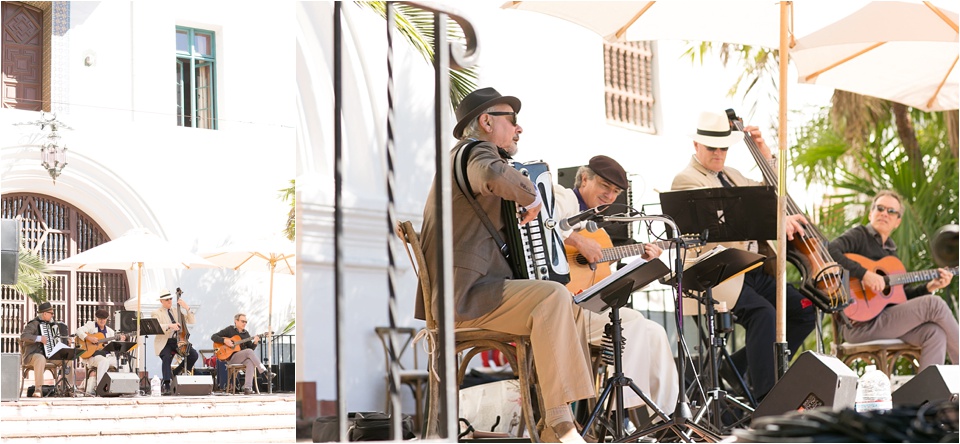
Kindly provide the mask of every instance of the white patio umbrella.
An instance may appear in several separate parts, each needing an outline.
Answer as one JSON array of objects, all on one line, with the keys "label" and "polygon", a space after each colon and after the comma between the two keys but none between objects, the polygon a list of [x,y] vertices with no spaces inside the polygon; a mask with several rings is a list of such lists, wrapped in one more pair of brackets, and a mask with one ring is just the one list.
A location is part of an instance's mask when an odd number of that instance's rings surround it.
[{"label": "white patio umbrella", "polygon": [[[588,28],[609,41],[666,40],[684,40],[726,42],[777,48],[780,42],[780,2],[769,0],[716,1],[712,0],[679,1],[507,1],[500,8],[531,11],[554,16]],[[868,2],[862,1],[803,0],[790,5],[793,17],[788,24],[789,39],[804,35],[852,12]]]},{"label": "white patio umbrella", "polygon": [[[246,241],[239,241],[200,254],[208,260],[223,267],[239,271],[247,270],[258,271],[265,271],[270,273],[270,284],[269,289],[267,341],[268,355],[272,359],[272,310],[274,273],[295,275],[295,246],[293,242],[286,239],[277,237]],[[268,385],[268,391],[272,393],[272,380]]]},{"label": "white patio umbrella", "polygon": [[897,102],[926,111],[954,110],[960,108],[960,71],[956,67],[960,50],[958,39],[958,14],[941,8],[927,2],[923,4],[902,2],[872,2],[863,8],[840,20],[798,40],[790,55],[798,70],[800,82],[820,84],[847,91]]},{"label": "white patio umbrella", "polygon": [[[140,335],[142,269],[214,268],[218,266],[199,256],[177,247],[144,228],[134,228],[118,238],[53,264],[59,266],[80,270],[119,269],[137,271],[137,325],[136,336]],[[137,352],[138,362],[141,362]]]}]

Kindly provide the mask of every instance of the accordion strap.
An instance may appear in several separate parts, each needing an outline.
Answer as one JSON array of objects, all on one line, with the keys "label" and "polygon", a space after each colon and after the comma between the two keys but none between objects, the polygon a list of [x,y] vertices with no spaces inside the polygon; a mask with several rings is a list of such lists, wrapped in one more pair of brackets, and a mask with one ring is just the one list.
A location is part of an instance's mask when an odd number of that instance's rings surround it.
[{"label": "accordion strap", "polygon": [[509,259],[510,255],[509,248],[497,231],[485,211],[482,210],[473,195],[472,189],[468,180],[466,170],[469,158],[470,151],[482,141],[474,140],[459,148],[454,159],[454,172],[455,180],[462,193],[471,205],[483,224],[490,233],[497,244],[501,253],[505,258]]}]

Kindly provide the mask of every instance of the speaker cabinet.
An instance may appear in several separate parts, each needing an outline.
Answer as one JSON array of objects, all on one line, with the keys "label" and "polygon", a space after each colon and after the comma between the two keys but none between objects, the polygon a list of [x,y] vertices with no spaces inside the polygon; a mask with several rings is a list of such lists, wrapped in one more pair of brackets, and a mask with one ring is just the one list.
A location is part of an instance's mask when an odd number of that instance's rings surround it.
[{"label": "speaker cabinet", "polygon": [[930,402],[935,403],[939,401],[950,400],[955,402],[960,394],[960,365],[932,365],[911,379],[894,392],[892,398],[894,407],[907,406],[920,406]]},{"label": "speaker cabinet", "polygon": [[840,360],[832,356],[809,352],[804,352],[799,357],[767,395],[754,412],[753,418],[783,414],[789,412],[806,410],[823,406],[831,407],[835,411],[854,407],[858,376]]},{"label": "speaker cabinet", "polygon": [[108,372],[98,384],[96,391],[99,396],[104,397],[112,397],[116,396],[137,394],[139,390],[139,379],[137,375],[133,373]]},{"label": "speaker cabinet", "polygon": [[4,285],[15,285],[18,278],[18,251],[20,243],[20,228],[17,220],[3,218],[0,222],[0,282]]},{"label": "speaker cabinet", "polygon": [[0,400],[5,401],[18,401],[20,393],[20,370],[19,355],[14,353],[5,353],[0,355]]},{"label": "speaker cabinet", "polygon": [[209,395],[212,393],[213,379],[211,375],[196,375],[192,376],[180,375],[175,376],[171,386],[172,394],[178,396],[198,396]]}]

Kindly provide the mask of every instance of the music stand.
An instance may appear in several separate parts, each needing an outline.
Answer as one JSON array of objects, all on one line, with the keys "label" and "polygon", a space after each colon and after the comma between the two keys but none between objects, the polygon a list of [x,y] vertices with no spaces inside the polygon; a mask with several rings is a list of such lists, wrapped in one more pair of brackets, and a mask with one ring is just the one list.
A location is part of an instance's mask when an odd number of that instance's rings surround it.
[{"label": "music stand", "polygon": [[[114,353],[117,360],[117,364],[119,367],[121,360],[121,355],[127,354],[137,343],[134,341],[112,341],[104,346],[102,350],[108,353]],[[128,357],[128,368],[132,369],[132,365]]]},{"label": "music stand", "polygon": [[54,354],[47,358],[48,361],[52,361],[61,360],[61,370],[60,375],[55,384],[55,394],[59,397],[73,396],[76,392],[76,376],[75,372],[71,372],[73,375],[73,384],[68,381],[66,375],[68,368],[68,362],[76,361],[77,349],[72,347],[58,349]]},{"label": "music stand", "polygon": [[[575,297],[575,302],[584,308],[598,313],[610,309],[610,323],[606,326],[605,337],[603,356],[613,356],[614,374],[608,378],[603,391],[581,432],[585,437],[602,410],[615,413],[612,426],[614,440],[624,437],[624,407],[623,386],[629,387],[649,406],[661,417],[667,420],[668,416],[629,378],[624,375],[622,365],[622,330],[619,309],[625,305],[633,292],[655,281],[669,272],[669,268],[658,259],[652,261],[636,260],[607,277]],[[604,407],[604,403],[612,393],[614,397],[608,405]]]},{"label": "music stand", "polygon": [[[749,413],[753,413],[753,408],[736,399],[720,387],[717,351],[725,345],[725,338],[716,336],[715,301],[712,296],[712,288],[726,281],[762,265],[765,256],[737,249],[729,249],[719,246],[698,259],[693,265],[685,269],[681,281],[681,288],[700,293],[700,301],[706,309],[708,354],[712,387],[707,392],[704,404],[693,419],[694,423],[698,422],[709,409],[713,407],[712,424],[718,432],[724,433],[724,428],[721,420],[722,402],[728,402]],[[665,284],[676,285],[676,278],[672,277]]]},{"label": "music stand", "polygon": [[774,187],[756,186],[754,187],[737,187],[709,188],[664,192],[660,193],[661,210],[672,217],[678,226],[685,230],[695,229],[701,232],[708,229],[710,242],[722,242],[777,239],[777,196]]}]

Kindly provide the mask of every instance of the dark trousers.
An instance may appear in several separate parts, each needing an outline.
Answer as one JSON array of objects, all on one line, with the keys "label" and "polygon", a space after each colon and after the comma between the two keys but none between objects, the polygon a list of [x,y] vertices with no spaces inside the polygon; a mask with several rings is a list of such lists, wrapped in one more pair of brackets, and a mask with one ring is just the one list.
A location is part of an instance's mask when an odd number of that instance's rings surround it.
[{"label": "dark trousers", "polygon": [[[170,368],[174,357],[177,353],[177,339],[169,339],[159,355],[162,362],[161,368],[163,381],[171,381],[173,372]],[[195,362],[199,359],[199,355],[190,345],[187,356],[185,360],[187,370],[192,372]],[[177,374],[181,373],[184,367],[184,363],[181,363],[176,370]]]},{"label": "dark trousers", "polygon": [[[763,272],[761,268],[757,268],[745,274],[744,283],[738,300],[732,311],[737,318],[736,322],[746,329],[746,346],[735,353],[731,357],[738,370],[747,370],[747,374],[752,386],[752,394],[759,399],[766,395],[776,382],[776,362],[774,346],[776,339],[776,280]],[[816,318],[815,307],[791,285],[787,285],[786,300],[786,337],[789,348],[794,354],[815,326]]]}]

